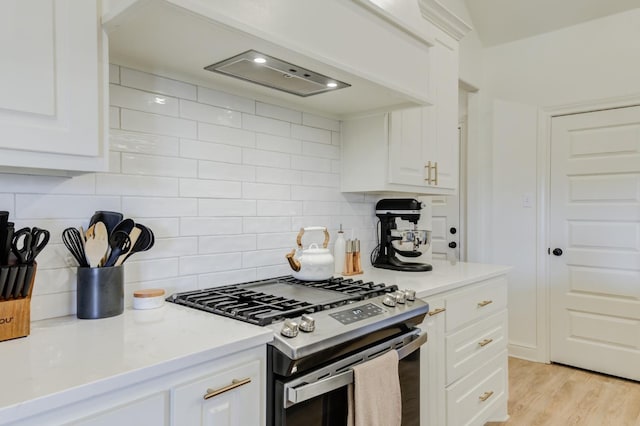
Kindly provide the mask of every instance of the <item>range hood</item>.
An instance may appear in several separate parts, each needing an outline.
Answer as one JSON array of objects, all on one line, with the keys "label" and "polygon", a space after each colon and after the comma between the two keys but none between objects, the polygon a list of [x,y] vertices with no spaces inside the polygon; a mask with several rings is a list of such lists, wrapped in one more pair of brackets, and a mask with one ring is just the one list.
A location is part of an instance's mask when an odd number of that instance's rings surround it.
[{"label": "range hood", "polygon": [[[417,55],[410,57],[390,42],[385,53],[375,41],[362,34],[354,37],[352,23],[357,26],[370,25],[375,30],[381,27],[381,19],[357,4],[340,0],[324,0],[320,2],[301,2],[297,0],[245,0],[241,1],[213,0],[120,0],[114,4],[126,4],[118,10],[108,11],[102,18],[109,37],[110,62],[127,67],[259,100],[314,113],[320,113],[337,118],[343,118],[371,111],[389,110],[431,103],[426,91],[407,88],[407,81],[428,81],[428,63]],[[248,61],[256,51],[271,58],[273,67],[261,68],[260,72]],[[395,28],[395,37],[408,39],[407,45],[420,54],[428,50],[428,44],[421,45]],[[321,24],[314,21],[324,19],[316,15],[331,8],[335,21]],[[340,21],[352,40],[336,39],[335,31]],[[372,66],[351,63],[351,56],[365,58]],[[377,63],[391,70],[386,76],[375,72]],[[290,14],[270,32],[268,26],[283,15]],[[328,56],[341,49],[344,55],[338,61]],[[344,45],[357,43],[365,47],[347,51]],[[385,55],[380,61],[363,55],[373,56],[378,51]],[[276,81],[285,85],[274,90]],[[336,87],[327,87],[328,83],[336,83]],[[295,22],[295,17],[306,21]]]}]

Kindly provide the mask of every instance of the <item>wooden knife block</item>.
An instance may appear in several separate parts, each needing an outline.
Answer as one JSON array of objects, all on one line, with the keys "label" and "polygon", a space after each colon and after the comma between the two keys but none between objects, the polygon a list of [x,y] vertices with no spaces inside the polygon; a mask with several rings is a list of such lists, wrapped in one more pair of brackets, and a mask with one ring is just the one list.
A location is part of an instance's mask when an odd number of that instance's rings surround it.
[{"label": "wooden knife block", "polygon": [[16,338],[28,336],[30,333],[30,306],[37,266],[34,261],[34,268],[31,280],[29,292],[27,296],[23,298],[16,299],[0,300],[0,342]]}]

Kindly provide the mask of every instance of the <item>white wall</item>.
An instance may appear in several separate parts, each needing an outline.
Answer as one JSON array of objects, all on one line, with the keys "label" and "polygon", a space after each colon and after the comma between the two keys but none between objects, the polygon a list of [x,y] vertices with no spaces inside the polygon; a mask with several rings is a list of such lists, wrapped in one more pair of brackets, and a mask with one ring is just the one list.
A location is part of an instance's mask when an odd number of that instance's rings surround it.
[{"label": "white wall", "polygon": [[366,259],[374,238],[374,198],[363,194],[342,194],[339,190],[339,160],[340,122],[333,120],[112,65],[110,71],[111,169],[109,173],[86,174],[72,178],[0,174],[0,210],[8,210],[17,227],[36,226],[52,231],[52,241],[40,256],[32,303],[32,320],[75,313],[75,273],[74,262],[61,242],[61,231],[67,227],[86,226],[95,210],[115,210],[151,227],[157,236],[156,245],[147,253],[136,254],[124,264],[127,300],[136,288],[162,287],[167,293],[288,274],[285,253],[294,247],[297,231],[301,226],[318,225],[328,226],[333,234],[341,222],[348,238],[354,235],[362,240],[362,250]]},{"label": "white wall", "polygon": [[616,15],[539,36],[489,48],[484,51],[483,109],[487,114],[481,132],[485,147],[493,152],[491,164],[476,158],[475,169],[480,170],[488,164],[489,168],[491,188],[484,191],[493,193],[479,207],[479,214],[492,219],[485,223],[492,231],[489,241],[490,262],[515,265],[510,277],[509,307],[511,352],[529,358],[544,361],[546,356],[546,331],[543,318],[536,317],[537,304],[544,303],[545,299],[539,297],[536,281],[545,278],[535,276],[537,257],[546,255],[546,247],[537,247],[536,236],[544,230],[535,228],[541,219],[539,214],[540,206],[522,207],[522,196],[527,193],[539,196],[536,158],[537,124],[538,109],[567,104],[640,94],[640,9]]}]

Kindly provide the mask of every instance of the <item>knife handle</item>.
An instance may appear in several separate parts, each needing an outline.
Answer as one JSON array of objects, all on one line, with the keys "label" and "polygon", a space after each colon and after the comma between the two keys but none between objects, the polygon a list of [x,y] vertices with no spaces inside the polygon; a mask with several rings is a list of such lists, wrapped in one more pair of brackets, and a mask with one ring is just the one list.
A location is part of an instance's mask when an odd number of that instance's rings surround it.
[{"label": "knife handle", "polygon": [[33,283],[34,277],[34,272],[35,268],[34,264],[31,264],[27,266],[27,268],[26,273],[24,281],[24,286],[22,290],[22,297],[26,297],[29,295],[31,287]]}]

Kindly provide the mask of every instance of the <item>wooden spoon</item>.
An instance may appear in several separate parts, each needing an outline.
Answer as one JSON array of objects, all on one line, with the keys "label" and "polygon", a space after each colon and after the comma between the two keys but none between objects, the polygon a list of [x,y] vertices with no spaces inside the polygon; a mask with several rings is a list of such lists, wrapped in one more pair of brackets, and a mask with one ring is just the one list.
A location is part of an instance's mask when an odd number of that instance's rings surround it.
[{"label": "wooden spoon", "polygon": [[122,253],[118,258],[114,265],[115,266],[120,266],[126,259],[133,248],[141,233],[141,228],[135,227],[129,232],[130,245],[127,251]]},{"label": "wooden spoon", "polygon": [[103,222],[98,222],[91,226],[87,232],[87,239],[85,245],[86,256],[90,267],[99,267],[109,246],[106,227]]}]

